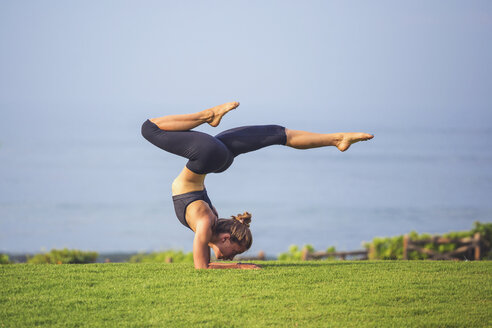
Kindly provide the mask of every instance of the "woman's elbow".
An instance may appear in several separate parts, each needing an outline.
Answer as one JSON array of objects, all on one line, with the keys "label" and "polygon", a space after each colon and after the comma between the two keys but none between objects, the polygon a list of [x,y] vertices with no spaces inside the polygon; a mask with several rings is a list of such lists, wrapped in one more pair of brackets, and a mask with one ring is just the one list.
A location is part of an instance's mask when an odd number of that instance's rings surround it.
[{"label": "woman's elbow", "polygon": [[209,269],[210,267],[208,263],[195,263],[194,265],[195,269]]}]

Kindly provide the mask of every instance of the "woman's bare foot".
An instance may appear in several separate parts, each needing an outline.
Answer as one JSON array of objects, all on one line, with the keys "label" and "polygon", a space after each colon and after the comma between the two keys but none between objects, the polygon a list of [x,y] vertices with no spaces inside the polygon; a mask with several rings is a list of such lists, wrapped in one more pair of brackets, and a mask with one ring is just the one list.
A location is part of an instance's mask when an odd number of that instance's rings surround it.
[{"label": "woman's bare foot", "polygon": [[340,133],[340,138],[338,142],[337,141],[336,146],[340,151],[344,152],[345,151],[353,144],[360,141],[366,141],[372,139],[374,136],[370,134],[364,133]]},{"label": "woman's bare foot", "polygon": [[219,125],[222,118],[226,113],[233,109],[237,108],[240,104],[239,102],[229,102],[224,104],[213,107],[207,110],[210,114],[211,116],[206,122],[210,125],[214,127],[218,126]]}]

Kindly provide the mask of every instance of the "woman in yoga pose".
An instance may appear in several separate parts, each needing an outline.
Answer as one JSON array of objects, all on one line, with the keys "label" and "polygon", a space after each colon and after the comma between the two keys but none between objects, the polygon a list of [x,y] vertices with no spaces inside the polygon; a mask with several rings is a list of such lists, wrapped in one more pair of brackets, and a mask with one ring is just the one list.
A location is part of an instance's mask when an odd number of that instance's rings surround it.
[{"label": "woman in yoga pose", "polygon": [[227,112],[239,106],[239,102],[230,102],[192,114],[173,115],[147,120],[142,126],[142,135],[150,142],[161,149],[189,159],[185,167],[172,184],[173,201],[177,217],[183,225],[194,231],[193,254],[195,268],[213,269],[228,268],[255,269],[260,267],[253,264],[239,263],[210,263],[210,248],[212,248],[217,259],[232,260],[236,254],[240,254],[249,249],[252,243],[252,236],[249,226],[252,216],[246,212],[228,219],[220,219],[207,194],[204,183],[206,174],[223,172],[230,166],[237,155],[277,144],[299,149],[305,149],[328,146],[335,146],[341,151],[345,151],[355,142],[372,139],[373,135],[364,133],[345,133],[323,134],[292,130],[276,125],[246,126],[227,130],[214,137],[204,133],[190,130],[204,123],[216,127]]}]

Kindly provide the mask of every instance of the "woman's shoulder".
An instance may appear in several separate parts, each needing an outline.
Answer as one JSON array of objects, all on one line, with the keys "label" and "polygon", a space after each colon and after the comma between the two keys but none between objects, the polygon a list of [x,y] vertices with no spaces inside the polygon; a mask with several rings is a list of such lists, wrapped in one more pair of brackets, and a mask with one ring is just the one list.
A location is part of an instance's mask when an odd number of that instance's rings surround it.
[{"label": "woman's shoulder", "polygon": [[196,200],[188,205],[186,212],[186,220],[188,224],[192,229],[192,230],[196,232],[196,227],[200,226],[204,228],[209,226],[211,230],[216,225],[217,217],[214,212],[206,201],[202,200]]}]

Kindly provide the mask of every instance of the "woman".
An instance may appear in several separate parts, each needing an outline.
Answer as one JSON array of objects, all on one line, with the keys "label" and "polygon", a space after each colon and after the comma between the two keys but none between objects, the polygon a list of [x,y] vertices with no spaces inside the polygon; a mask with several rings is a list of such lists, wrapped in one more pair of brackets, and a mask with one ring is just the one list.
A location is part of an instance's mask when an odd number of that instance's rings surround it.
[{"label": "woman", "polygon": [[355,142],[372,139],[372,135],[364,133],[346,133],[322,134],[292,130],[276,125],[251,126],[241,127],[225,131],[213,137],[207,134],[190,130],[204,123],[216,127],[227,112],[239,106],[239,102],[230,102],[193,114],[173,115],[147,120],[142,127],[142,135],[150,142],[161,149],[189,159],[185,167],[172,184],[173,201],[177,217],[183,225],[194,231],[193,254],[195,268],[200,269],[238,268],[243,269],[255,269],[260,267],[253,264],[237,263],[210,263],[210,248],[212,248],[217,259],[232,260],[234,256],[248,250],[253,242],[249,225],[252,216],[248,212],[228,219],[219,219],[218,214],[207,195],[204,183],[206,174],[223,172],[231,165],[235,157],[241,154],[276,144],[302,149],[329,146],[335,146],[342,151],[346,150]]}]

